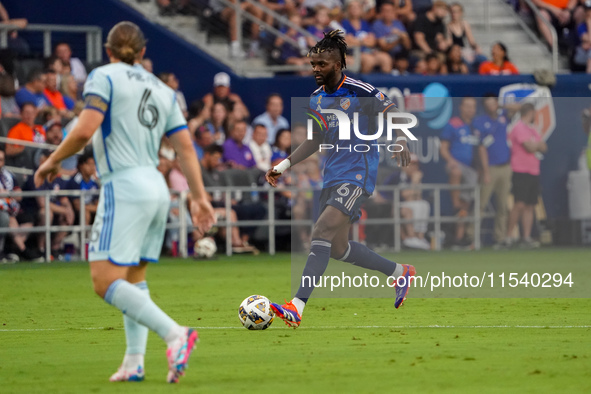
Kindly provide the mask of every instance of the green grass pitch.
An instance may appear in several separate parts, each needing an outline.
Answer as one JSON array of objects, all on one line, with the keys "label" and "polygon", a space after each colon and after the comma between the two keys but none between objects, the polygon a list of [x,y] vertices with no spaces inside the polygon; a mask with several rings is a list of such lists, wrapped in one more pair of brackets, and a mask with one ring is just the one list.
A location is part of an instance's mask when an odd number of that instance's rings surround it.
[{"label": "green grass pitch", "polygon": [[[276,256],[239,256],[204,262],[189,260],[166,260],[149,268],[148,279],[152,298],[179,323],[198,327],[201,339],[185,377],[175,386],[165,383],[166,370],[165,345],[155,334],[150,334],[146,359],[146,380],[141,383],[109,383],[108,378],[118,367],[126,347],[121,314],[94,295],[86,263],[21,264],[0,267],[0,393],[234,393],[239,392],[350,393],[578,393],[591,392],[591,299],[433,299],[412,297],[412,289],[406,304],[399,310],[393,309],[393,299],[313,299],[306,310],[302,326],[298,330],[289,329],[279,319],[266,331],[248,331],[242,328],[237,317],[238,304],[250,294],[262,294],[277,302],[290,297],[290,257],[284,254]],[[583,249],[553,249],[536,251],[445,253],[404,253],[389,256],[398,261],[415,264],[420,273],[420,261],[432,260],[446,267],[464,259],[490,264],[496,260],[538,261],[547,265],[573,259],[584,259],[591,264],[591,252]]]}]

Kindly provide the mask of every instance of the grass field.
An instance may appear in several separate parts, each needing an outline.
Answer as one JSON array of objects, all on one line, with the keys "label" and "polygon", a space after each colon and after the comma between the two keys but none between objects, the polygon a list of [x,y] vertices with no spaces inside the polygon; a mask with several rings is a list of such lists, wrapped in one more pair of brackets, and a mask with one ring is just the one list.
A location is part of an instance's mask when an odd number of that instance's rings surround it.
[{"label": "grass field", "polygon": [[[86,263],[21,264],[0,267],[0,393],[265,393],[269,392],[324,393],[348,392],[365,393],[491,393],[502,392],[525,393],[591,393],[591,299],[442,299],[412,298],[412,291],[403,308],[395,311],[392,299],[315,299],[308,305],[301,328],[293,331],[277,321],[266,331],[255,332],[242,329],[237,316],[238,305],[249,294],[262,294],[278,302],[290,296],[290,256],[285,255],[221,258],[215,261],[169,260],[150,268],[148,280],[152,297],[165,311],[182,324],[198,327],[201,339],[186,376],[175,386],[165,383],[166,370],[165,345],[155,334],[150,334],[146,359],[146,380],[141,383],[111,383],[107,380],[120,364],[125,347],[121,314],[93,294]],[[416,264],[420,271],[420,261],[435,260],[443,266],[466,259],[488,265],[496,260],[535,261],[550,263],[585,258],[591,265],[591,251],[583,250],[553,250],[462,253],[405,253],[395,256],[397,260]]]}]

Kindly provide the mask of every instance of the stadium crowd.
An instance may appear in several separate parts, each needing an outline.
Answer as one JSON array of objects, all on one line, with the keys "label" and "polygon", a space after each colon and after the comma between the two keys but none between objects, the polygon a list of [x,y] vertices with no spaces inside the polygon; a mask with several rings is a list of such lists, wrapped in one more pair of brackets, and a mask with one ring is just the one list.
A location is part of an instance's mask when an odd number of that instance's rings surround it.
[{"label": "stadium crowd", "polygon": [[[379,71],[403,75],[412,72],[432,74],[480,72],[490,74],[516,73],[517,69],[508,61],[506,48],[501,42],[493,46],[491,62],[484,59],[467,23],[462,18],[462,6],[456,3],[449,6],[441,1],[383,1],[377,6],[371,1],[349,1],[342,15],[336,13],[340,2],[277,3],[278,9],[319,37],[337,22],[346,31],[349,44],[361,46],[361,63],[363,72]],[[0,133],[8,138],[24,141],[26,145],[6,143],[0,152],[0,182],[2,191],[64,190],[95,190],[99,188],[91,146],[77,157],[64,162],[60,177],[36,190],[30,175],[47,157],[52,146],[58,145],[76,123],[83,106],[81,92],[88,73],[82,61],[74,56],[68,42],[55,44],[53,55],[44,60],[43,69],[31,69],[24,80],[18,81],[9,58],[0,58]],[[499,109],[496,97],[484,97],[480,111],[477,99],[465,98],[460,105],[460,116],[452,119],[442,134],[442,156],[446,161],[451,184],[482,184],[481,207],[485,209],[492,194],[496,195],[495,241],[498,247],[509,247],[514,242],[516,221],[521,218],[524,228],[524,243],[529,247],[539,246],[531,237],[531,223],[539,189],[539,165],[536,153],[546,150],[543,142],[529,143],[532,128],[527,113],[522,113],[522,132],[525,139],[513,143],[527,147],[518,151],[509,147],[506,127],[509,117],[524,108]],[[243,99],[231,90],[231,77],[222,71],[214,76],[211,92],[198,100],[187,104],[177,75],[165,71],[157,76],[175,91],[177,100],[187,119],[195,150],[203,168],[203,177],[207,188],[264,186],[264,172],[288,156],[292,146],[298,146],[305,138],[306,128],[301,124],[290,125],[284,115],[284,104],[280,94],[270,93],[266,100],[266,110],[260,114],[251,114]],[[397,208],[402,218],[412,220],[402,228],[403,245],[409,248],[430,249],[427,218],[432,214],[429,198],[416,187],[424,178],[415,156],[410,167],[400,171],[386,171],[379,179],[382,185],[403,185],[401,206],[394,208],[392,193],[376,192],[364,210],[364,218],[391,216]],[[79,198],[52,196],[48,207],[43,197],[0,199],[0,227],[23,228],[45,224],[47,210],[53,225],[73,225],[84,215],[86,224],[91,224],[96,211],[98,194],[85,195],[83,213]],[[322,157],[316,154],[280,178],[281,184],[302,189],[294,192],[284,190],[275,194],[275,219],[310,219],[318,213],[312,198],[322,184]],[[61,258],[72,247],[65,240],[67,232],[54,233],[51,245],[46,245],[43,233],[16,232],[0,238],[0,261],[38,260],[49,247],[54,258]],[[210,196],[220,221],[259,220],[267,218],[267,193],[228,191],[231,208],[225,209],[228,198],[224,192],[214,191]],[[178,193],[189,190],[173,151],[163,139],[159,167],[173,193],[169,221],[179,222]],[[221,228],[215,235],[223,246],[225,237],[230,237],[233,253],[259,253],[252,243],[269,236],[261,228],[233,226],[229,235]],[[451,192],[453,208],[457,216],[466,217],[473,204],[471,194]],[[449,240],[452,245],[470,248],[473,244],[470,231],[460,222]],[[377,244],[386,244],[393,238],[388,231],[362,228],[361,237]],[[522,176],[517,185],[528,185],[527,190],[513,190],[517,207],[508,215],[508,202],[512,173],[532,175]],[[310,241],[308,226],[297,226],[293,246],[307,249]],[[164,247],[172,254],[177,254],[179,233],[170,230]],[[291,56],[284,59],[293,64],[303,61],[304,52],[290,51],[282,42],[275,42]],[[290,237],[290,229],[279,227],[276,235]],[[153,72],[151,59],[143,59],[142,67]],[[585,16],[590,16],[591,4],[584,3]],[[26,170],[11,173],[4,166]],[[452,17],[447,25],[443,22],[449,11]],[[305,49],[310,43],[298,37]],[[286,29],[286,34],[300,34]],[[475,149],[482,154],[474,156]]]}]

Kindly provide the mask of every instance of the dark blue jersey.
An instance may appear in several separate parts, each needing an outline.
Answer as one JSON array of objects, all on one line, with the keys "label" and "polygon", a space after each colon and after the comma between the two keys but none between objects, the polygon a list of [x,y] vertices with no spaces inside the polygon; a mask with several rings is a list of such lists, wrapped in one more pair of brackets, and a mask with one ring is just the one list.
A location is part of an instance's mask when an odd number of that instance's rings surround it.
[{"label": "dark blue jersey", "polygon": [[[344,183],[349,183],[363,188],[370,195],[375,188],[380,151],[377,146],[371,146],[378,143],[374,140],[363,140],[357,137],[351,124],[351,140],[339,140],[339,126],[335,115],[323,114],[328,127],[321,127],[322,143],[333,145],[334,149],[322,150],[327,153],[324,171],[324,189]],[[346,113],[350,120],[354,119],[354,113],[358,113],[358,128],[360,133],[364,135],[374,135],[378,130],[377,116],[397,107],[386,96],[370,84],[344,76],[334,93],[327,93],[323,86],[316,90],[310,97],[310,108],[318,113],[323,109],[335,109]],[[383,136],[386,132],[386,117],[384,117]]]}]

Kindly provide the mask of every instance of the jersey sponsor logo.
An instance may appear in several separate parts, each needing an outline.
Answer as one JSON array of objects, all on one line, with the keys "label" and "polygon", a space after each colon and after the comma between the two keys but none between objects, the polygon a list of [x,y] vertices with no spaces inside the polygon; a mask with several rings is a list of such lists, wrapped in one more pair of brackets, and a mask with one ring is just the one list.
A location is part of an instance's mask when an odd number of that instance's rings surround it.
[{"label": "jersey sponsor logo", "polygon": [[347,110],[350,106],[351,102],[349,98],[344,98],[340,100],[340,106],[345,110]]}]

